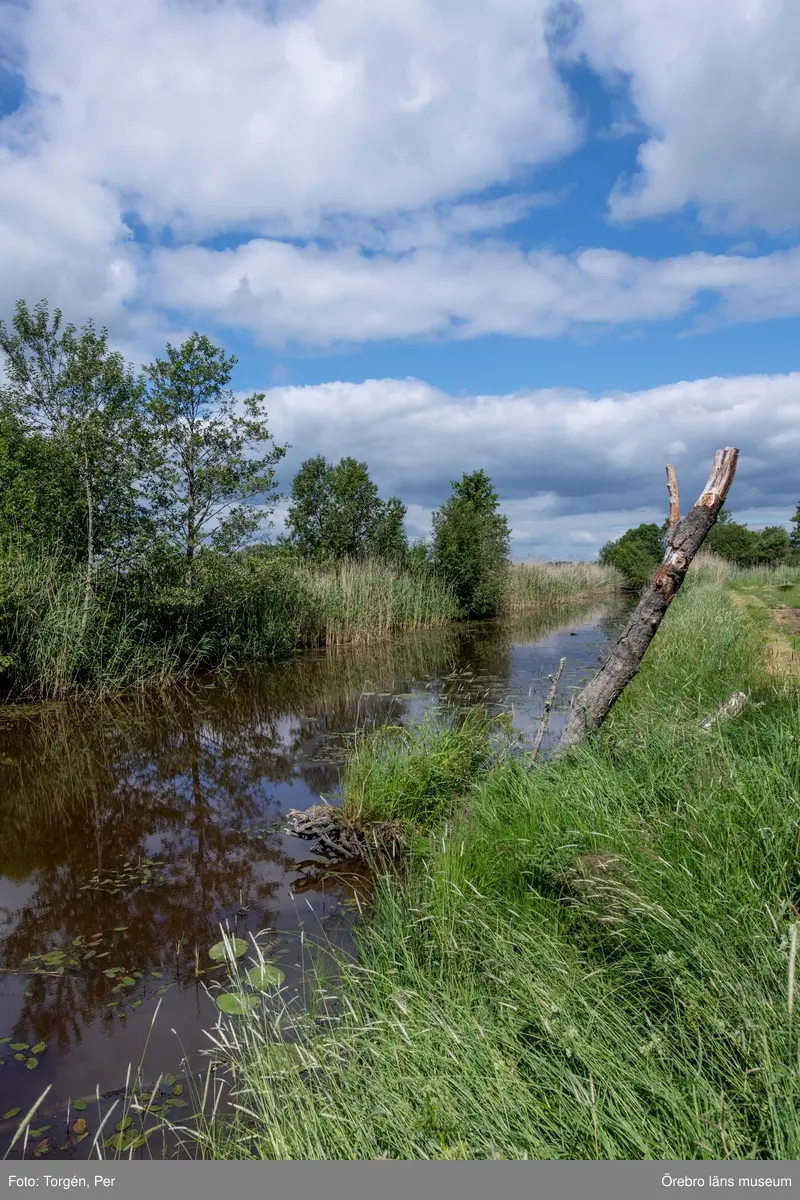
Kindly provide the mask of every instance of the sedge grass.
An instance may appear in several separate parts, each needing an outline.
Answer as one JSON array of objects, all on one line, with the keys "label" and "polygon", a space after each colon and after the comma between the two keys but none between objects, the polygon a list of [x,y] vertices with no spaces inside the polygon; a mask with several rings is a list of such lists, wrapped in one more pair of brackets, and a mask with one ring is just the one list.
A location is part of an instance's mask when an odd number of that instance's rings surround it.
[{"label": "sedge grass", "polygon": [[[227,1049],[236,1066],[235,1115],[196,1126],[196,1152],[202,1156],[307,1159],[438,1158],[795,1159],[800,1153],[800,1048],[792,1015],[800,877],[796,864],[800,825],[800,708],[795,695],[775,687],[762,670],[763,634],[715,579],[699,572],[674,603],[638,675],[613,711],[600,739],[532,771],[512,759],[478,770],[469,782],[470,803],[443,823],[441,808],[432,810],[428,842],[412,854],[401,888],[394,872],[377,875],[370,917],[358,928],[358,960],[340,963],[333,1011],[283,1018],[315,1051],[315,1070],[276,1075],[265,1052],[266,1015],[231,1023]],[[736,687],[756,700],[741,715],[704,733],[698,722]]]}]

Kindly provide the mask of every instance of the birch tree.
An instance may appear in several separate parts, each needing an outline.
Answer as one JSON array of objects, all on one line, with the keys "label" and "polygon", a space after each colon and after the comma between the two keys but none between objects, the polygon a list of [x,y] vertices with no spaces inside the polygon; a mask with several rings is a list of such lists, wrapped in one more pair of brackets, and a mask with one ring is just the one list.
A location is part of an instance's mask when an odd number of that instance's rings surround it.
[{"label": "birch tree", "polygon": [[197,554],[206,546],[228,553],[242,545],[271,513],[277,500],[275,468],[287,449],[273,444],[268,427],[263,393],[252,395],[239,404],[228,386],[236,360],[196,331],[180,347],[167,346],[167,356],[147,366],[146,431],[150,458],[145,487],[151,517],[158,535],[183,558],[185,585],[193,587]]}]

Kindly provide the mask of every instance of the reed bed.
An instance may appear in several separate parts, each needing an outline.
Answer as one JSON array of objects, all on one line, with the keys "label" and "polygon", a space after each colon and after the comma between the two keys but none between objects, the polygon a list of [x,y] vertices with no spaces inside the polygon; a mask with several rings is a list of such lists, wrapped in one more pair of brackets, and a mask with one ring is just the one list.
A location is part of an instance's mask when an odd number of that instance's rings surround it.
[{"label": "reed bed", "polygon": [[311,599],[307,615],[307,623],[301,634],[303,642],[312,645],[364,644],[388,638],[398,633],[441,627],[459,616],[459,608],[452,590],[443,582],[428,572],[410,572],[377,559],[358,562],[349,561],[327,569],[302,568],[301,575]]},{"label": "reed bed", "polygon": [[525,562],[508,564],[502,612],[509,615],[540,607],[556,605],[619,591],[623,583],[623,576],[613,567],[584,562],[566,563]]}]

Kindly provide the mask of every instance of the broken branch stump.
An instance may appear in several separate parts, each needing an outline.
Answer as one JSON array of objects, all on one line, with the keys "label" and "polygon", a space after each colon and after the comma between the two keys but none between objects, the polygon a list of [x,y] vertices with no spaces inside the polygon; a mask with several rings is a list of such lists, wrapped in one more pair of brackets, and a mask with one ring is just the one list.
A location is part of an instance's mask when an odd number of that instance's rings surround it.
[{"label": "broken branch stump", "polygon": [[[642,660],[668,608],[684,579],[689,567],[721,509],[734,478],[739,449],[728,447],[717,451],[709,479],[697,502],[669,534],[666,553],[650,584],[646,587],[635,610],[608,659],[576,699],[559,746],[559,752],[579,744],[599,729],[615,702],[640,669]],[[677,481],[675,488],[677,502]]]}]

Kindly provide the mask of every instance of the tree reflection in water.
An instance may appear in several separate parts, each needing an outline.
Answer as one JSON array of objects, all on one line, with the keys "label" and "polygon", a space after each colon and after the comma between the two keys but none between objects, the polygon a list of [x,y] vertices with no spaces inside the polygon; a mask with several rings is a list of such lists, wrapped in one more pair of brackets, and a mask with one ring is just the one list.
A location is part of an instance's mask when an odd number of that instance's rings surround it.
[{"label": "tree reflection in water", "polygon": [[[169,1012],[184,1045],[197,1047],[210,1012],[198,1015],[196,965],[209,966],[207,951],[226,919],[238,934],[295,927],[298,904],[323,912],[354,892],[368,896],[368,879],[351,868],[334,868],[309,855],[308,846],[281,834],[281,808],[304,807],[336,789],[348,740],[354,730],[403,721],[432,705],[453,709],[484,702],[497,707],[507,703],[517,647],[538,643],[547,671],[558,658],[553,632],[571,621],[598,621],[600,613],[585,610],[540,615],[522,622],[466,626],[356,651],[321,652],[276,665],[264,664],[152,693],[107,700],[84,700],[7,711],[0,735],[0,886],[6,907],[0,908],[0,966],[18,971],[32,967],[25,957],[63,948],[80,956],[80,966],[59,976],[0,976],[4,1033],[28,1042],[48,1041],[48,1077],[65,1096],[69,1092],[76,1052],[104,1038],[104,1074],[125,1073],[114,1045],[136,999],[151,1013],[156,994],[168,986],[186,994],[187,1004]],[[84,890],[91,878],[147,859],[163,862],[162,880],[113,892]],[[42,1089],[8,1056],[0,1074],[0,1107],[8,1097],[13,1074],[15,1097]],[[115,966],[142,973],[126,993],[104,972]],[[605,641],[619,625],[613,616],[607,629],[594,626],[594,640]],[[104,939],[91,951],[85,944],[102,931]]]}]

